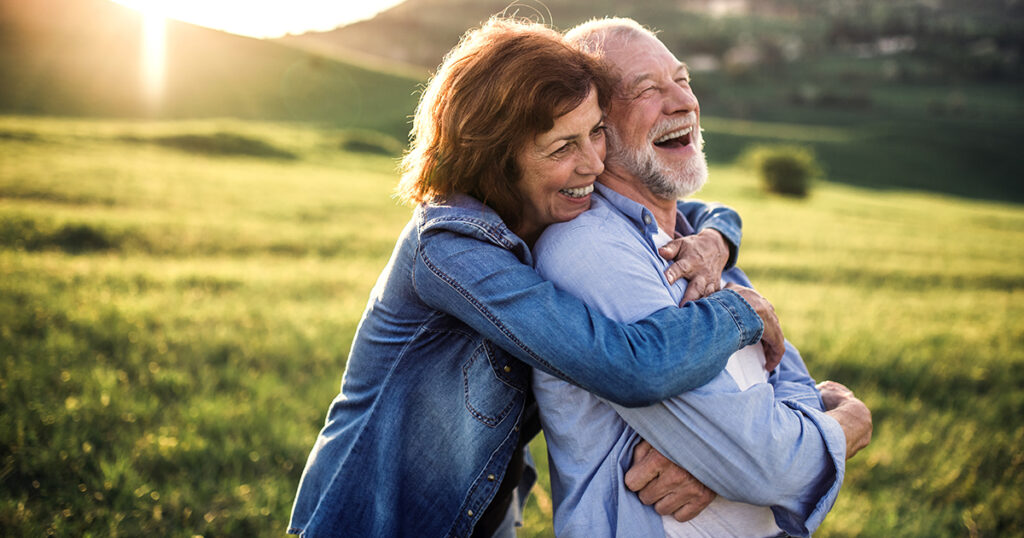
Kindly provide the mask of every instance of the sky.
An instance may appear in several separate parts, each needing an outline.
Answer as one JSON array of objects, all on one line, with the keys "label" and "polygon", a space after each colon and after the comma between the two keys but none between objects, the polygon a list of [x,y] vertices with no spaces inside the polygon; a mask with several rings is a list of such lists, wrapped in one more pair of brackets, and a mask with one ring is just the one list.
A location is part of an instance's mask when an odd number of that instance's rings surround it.
[{"label": "sky", "polygon": [[327,31],[341,25],[369,18],[379,12],[398,4],[404,0],[112,0],[117,3],[136,9],[151,16],[158,15],[237,34],[260,38],[280,37],[288,33],[297,34],[309,31]]}]

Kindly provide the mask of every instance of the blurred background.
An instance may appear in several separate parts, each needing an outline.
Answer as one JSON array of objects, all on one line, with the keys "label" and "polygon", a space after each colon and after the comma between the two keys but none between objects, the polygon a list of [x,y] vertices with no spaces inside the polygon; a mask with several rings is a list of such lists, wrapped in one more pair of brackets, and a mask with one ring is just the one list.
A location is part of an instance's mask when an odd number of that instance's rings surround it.
[{"label": "blurred background", "polygon": [[[699,197],[733,205],[745,219],[740,264],[776,307],[788,338],[799,347],[815,377],[845,382],[872,408],[875,424],[874,443],[849,463],[841,498],[819,532],[820,536],[1024,536],[1024,219],[1020,145],[1024,138],[1024,4],[1016,0],[612,0],[523,2],[432,0],[361,2],[358,12],[312,2],[0,0],[0,530],[9,535],[282,536],[302,467],[342,375],[351,339],[369,292],[410,212],[391,197],[416,100],[429,74],[465,30],[504,10],[566,29],[593,16],[625,15],[651,27],[690,69],[700,105],[712,180]],[[551,536],[551,507],[542,437],[532,444],[543,475],[531,498],[522,536]]]}]

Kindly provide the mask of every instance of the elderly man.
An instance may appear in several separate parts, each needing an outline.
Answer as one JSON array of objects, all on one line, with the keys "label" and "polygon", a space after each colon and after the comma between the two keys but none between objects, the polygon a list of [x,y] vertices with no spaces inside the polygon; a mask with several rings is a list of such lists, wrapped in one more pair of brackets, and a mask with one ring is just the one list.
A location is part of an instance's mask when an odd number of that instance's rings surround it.
[{"label": "elderly man", "polygon": [[[549,448],[556,533],[565,536],[747,536],[808,535],[816,529],[835,501],[844,473],[844,461],[870,441],[871,412],[842,385],[826,382],[817,389],[795,348],[787,343],[781,364],[768,375],[761,345],[744,348],[731,358],[726,370],[704,387],[650,407],[629,409],[610,404],[568,383],[536,370],[534,387]],[[604,59],[620,80],[607,115],[609,149],[605,168],[592,195],[591,209],[572,221],[550,226],[535,246],[537,269],[546,278],[614,318],[631,321],[684,299],[686,281],[670,282],[662,272],[668,266],[657,250],[695,232],[676,206],[676,200],[699,190],[708,176],[699,127],[699,103],[690,88],[687,68],[651,33],[629,19],[605,19],[584,24],[566,34],[572,43]],[[660,457],[662,453],[717,494],[686,496],[686,489],[671,492],[651,475],[679,475],[680,469]],[[735,267],[722,273],[727,289],[719,292],[719,282],[702,282],[685,297],[717,293],[752,293],[746,276]],[[701,299],[683,306],[701,309]],[[626,476],[633,458],[641,460]]]}]

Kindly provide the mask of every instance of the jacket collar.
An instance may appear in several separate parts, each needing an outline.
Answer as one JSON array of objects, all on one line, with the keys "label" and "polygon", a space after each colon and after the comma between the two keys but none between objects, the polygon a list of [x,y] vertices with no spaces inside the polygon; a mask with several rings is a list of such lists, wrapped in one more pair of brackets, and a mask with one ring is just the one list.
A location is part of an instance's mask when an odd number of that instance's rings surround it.
[{"label": "jacket collar", "polygon": [[513,252],[524,263],[532,266],[533,262],[531,253],[525,242],[511,231],[493,209],[472,197],[461,193],[456,193],[443,200],[421,204],[416,210],[421,235],[429,231],[445,230],[471,236]]}]

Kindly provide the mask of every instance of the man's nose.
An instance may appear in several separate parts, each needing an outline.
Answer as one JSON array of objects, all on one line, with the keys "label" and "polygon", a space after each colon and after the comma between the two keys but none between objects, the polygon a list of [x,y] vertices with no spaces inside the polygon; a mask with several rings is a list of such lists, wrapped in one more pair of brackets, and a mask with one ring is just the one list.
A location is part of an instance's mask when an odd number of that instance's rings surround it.
[{"label": "man's nose", "polygon": [[691,88],[687,85],[673,84],[666,93],[665,106],[665,111],[667,114],[684,113],[695,111],[699,108],[699,103]]}]

